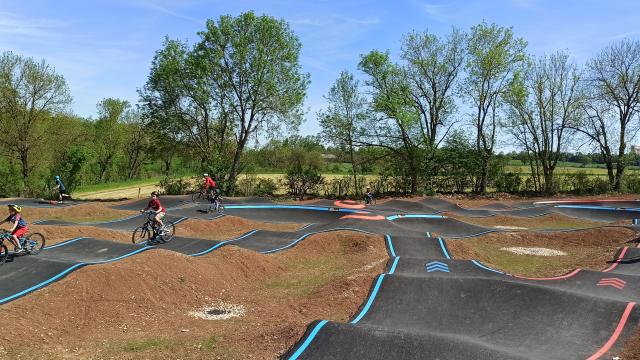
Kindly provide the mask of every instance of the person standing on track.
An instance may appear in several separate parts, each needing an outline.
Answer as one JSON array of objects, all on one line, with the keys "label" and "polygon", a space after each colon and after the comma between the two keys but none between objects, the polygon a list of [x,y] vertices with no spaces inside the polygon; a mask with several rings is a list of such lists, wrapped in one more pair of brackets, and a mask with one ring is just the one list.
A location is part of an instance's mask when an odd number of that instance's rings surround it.
[{"label": "person standing on track", "polygon": [[15,252],[19,253],[23,251],[23,249],[20,244],[19,237],[24,237],[28,231],[28,227],[26,222],[20,213],[22,209],[20,205],[11,204],[7,206],[9,210],[9,215],[4,221],[0,222],[0,226],[1,225],[7,222],[13,224],[12,228],[8,231],[12,235],[10,239],[14,246]]},{"label": "person standing on track", "polygon": [[55,175],[55,181],[56,185],[55,188],[59,193],[59,201],[63,201],[66,198],[70,198],[70,195],[67,193],[66,188],[59,175]]},{"label": "person standing on track", "polygon": [[163,220],[166,214],[166,209],[162,205],[160,201],[158,192],[154,190],[151,194],[151,198],[146,208],[140,211],[142,213],[150,209],[155,212],[155,217],[154,215],[153,220],[157,225],[160,230],[164,225]]}]

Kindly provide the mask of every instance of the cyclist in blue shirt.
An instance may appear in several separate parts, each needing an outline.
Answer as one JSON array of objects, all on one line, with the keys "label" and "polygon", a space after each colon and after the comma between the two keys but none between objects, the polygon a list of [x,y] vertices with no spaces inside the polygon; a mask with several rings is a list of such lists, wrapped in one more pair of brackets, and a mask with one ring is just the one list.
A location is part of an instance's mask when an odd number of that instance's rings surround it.
[{"label": "cyclist in blue shirt", "polygon": [[56,184],[55,189],[58,190],[59,194],[59,201],[63,201],[63,200],[71,197],[67,192],[64,184],[61,180],[59,175],[55,175],[55,182]]}]

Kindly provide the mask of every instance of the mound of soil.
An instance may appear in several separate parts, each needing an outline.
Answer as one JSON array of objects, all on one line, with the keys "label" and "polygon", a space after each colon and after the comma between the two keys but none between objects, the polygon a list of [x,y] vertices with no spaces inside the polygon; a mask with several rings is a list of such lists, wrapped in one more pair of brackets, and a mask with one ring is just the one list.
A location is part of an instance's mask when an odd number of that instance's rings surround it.
[{"label": "mound of soil", "polygon": [[[636,237],[636,233],[628,228],[618,227],[601,228],[564,232],[517,232],[493,233],[472,239],[447,241],[447,245],[450,249],[455,259],[477,259],[491,266],[513,274],[528,276],[551,276],[560,275],[576,268],[582,268],[600,270],[608,266],[606,262],[612,259],[616,251],[628,241]],[[566,252],[568,256],[552,257],[544,257],[510,254],[499,249],[512,246],[525,247],[542,247]]]},{"label": "mound of soil", "polygon": [[[146,252],[119,262],[83,268],[52,285],[4,306],[0,316],[3,327],[0,357],[45,358],[149,359],[155,358],[208,359],[275,359],[300,338],[310,322],[316,319],[345,321],[352,317],[366,297],[375,275],[382,272],[387,259],[383,237],[345,231],[313,235],[291,250],[273,255],[263,255],[231,246],[225,247],[208,256],[193,258],[162,250]],[[246,311],[244,315],[226,320],[206,320],[193,317],[189,312],[221,303],[242,305]],[[31,342],[15,341],[13,334],[30,334]],[[304,292],[296,291],[297,286],[306,287]]]},{"label": "mound of soil", "polygon": [[55,208],[45,208],[23,207],[23,213],[25,218],[30,222],[37,220],[62,220],[75,222],[90,221],[104,221],[124,218],[137,212],[118,210],[108,207],[109,204],[91,203],[87,203],[74,206]]},{"label": "mound of soil", "polygon": [[[487,227],[506,226],[520,227],[530,229],[558,229],[581,228],[585,228],[597,226],[602,226],[603,222],[594,222],[570,217],[560,214],[551,214],[530,218],[517,217],[498,215],[487,217],[467,217],[447,212],[446,216],[460,220],[469,223]],[[629,220],[624,223],[628,224]]]},{"label": "mound of soil", "polygon": [[214,240],[228,239],[239,236],[249,231],[258,229],[262,230],[283,231],[295,231],[304,225],[300,224],[272,223],[267,223],[249,220],[234,216],[225,216],[212,220],[207,220],[189,219],[177,225],[176,232],[179,236],[203,238]]},{"label": "mound of soil", "polygon": [[131,233],[88,226],[66,226],[44,225],[32,225],[29,227],[32,232],[41,232],[45,237],[47,246],[53,245],[70,239],[80,237],[95,238],[123,242],[131,242]]}]

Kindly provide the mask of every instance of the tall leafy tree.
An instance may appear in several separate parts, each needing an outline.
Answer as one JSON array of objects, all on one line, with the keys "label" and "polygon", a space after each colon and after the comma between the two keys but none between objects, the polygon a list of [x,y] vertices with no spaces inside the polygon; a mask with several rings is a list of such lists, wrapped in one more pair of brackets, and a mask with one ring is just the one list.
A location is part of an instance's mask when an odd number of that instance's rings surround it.
[{"label": "tall leafy tree", "polygon": [[598,148],[607,168],[609,182],[612,189],[620,191],[625,170],[630,161],[630,156],[627,152],[628,143],[637,133],[640,128],[639,118],[640,108],[640,41],[636,40],[624,39],[606,47],[588,63],[585,85],[588,97],[584,107],[584,114],[582,121],[575,123],[574,129],[585,136],[593,144]]},{"label": "tall leafy tree", "polygon": [[420,115],[414,106],[411,96],[411,89],[404,70],[390,60],[389,53],[374,50],[362,57],[358,67],[369,76],[365,83],[370,90],[371,98],[371,107],[374,113],[365,124],[365,131],[362,138],[358,141],[359,145],[380,147],[390,152],[394,158],[402,162],[403,176],[408,178],[411,193],[415,193],[417,190],[421,169],[423,151],[420,124]]},{"label": "tall leafy tree", "polygon": [[541,168],[545,193],[550,194],[554,192],[553,175],[555,170],[569,139],[567,135],[569,126],[577,121],[581,115],[582,97],[580,89],[580,73],[576,65],[570,61],[568,52],[559,51],[548,56],[544,56],[529,63],[522,73],[522,77],[516,77],[510,87],[509,93],[505,96],[510,108],[510,116],[505,123],[511,134],[532,158],[533,162],[536,166],[533,173],[537,185],[541,184],[540,174],[537,167]]},{"label": "tall leafy tree", "polygon": [[[405,67],[410,90],[410,94],[413,105],[420,115],[420,129],[424,145],[427,149],[427,153],[431,156],[440,143],[446,136],[452,124],[450,118],[456,109],[454,93],[456,83],[464,65],[465,55],[465,34],[454,28],[451,33],[445,37],[441,38],[426,31],[422,32],[412,32],[404,37],[401,56],[406,62]],[[441,128],[447,126],[446,131],[442,132]]]},{"label": "tall leafy tree", "polygon": [[327,96],[328,105],[326,109],[318,113],[323,138],[330,143],[348,151],[352,169],[352,174],[356,195],[360,194],[357,178],[356,160],[354,155],[356,148],[356,141],[362,137],[363,126],[367,116],[368,108],[368,104],[367,100],[359,90],[359,82],[350,72],[342,71],[340,76],[331,87]]},{"label": "tall leafy tree", "polygon": [[219,108],[220,117],[234,130],[234,150],[228,176],[229,183],[234,185],[240,168],[241,156],[250,137],[261,130],[274,131],[281,128],[296,129],[302,118],[302,106],[309,80],[309,75],[302,72],[299,62],[301,43],[288,24],[284,21],[265,15],[257,16],[252,12],[246,12],[237,17],[223,16],[216,21],[208,20],[205,31],[199,33],[201,40],[195,48],[198,60],[202,65],[202,75],[207,74],[206,81],[209,85]]},{"label": "tall leafy tree", "polygon": [[4,52],[0,57],[0,143],[10,157],[17,158],[20,165],[22,180],[25,186],[29,187],[29,176],[33,168],[33,161],[32,156],[45,141],[47,137],[55,133],[55,125],[52,120],[52,115],[58,114],[64,111],[71,101],[70,93],[64,77],[58,73],[43,60],[39,62],[33,59],[15,54],[11,52]]},{"label": "tall leafy tree", "polygon": [[125,137],[125,133],[124,124],[132,117],[131,106],[128,101],[112,98],[105,98],[97,104],[98,115],[98,119],[95,124],[94,150],[96,154],[96,159],[98,167],[97,179],[100,181],[106,181],[110,171],[121,153]]},{"label": "tall leafy tree", "polygon": [[488,25],[484,22],[471,28],[470,34],[467,44],[466,78],[462,85],[462,92],[474,108],[472,121],[476,132],[476,148],[481,159],[481,171],[474,187],[476,192],[485,193],[489,179],[490,162],[494,153],[500,113],[504,104],[503,98],[507,88],[511,82],[516,71],[526,57],[525,50],[527,43],[523,39],[514,37],[512,29],[499,26],[495,24]]}]

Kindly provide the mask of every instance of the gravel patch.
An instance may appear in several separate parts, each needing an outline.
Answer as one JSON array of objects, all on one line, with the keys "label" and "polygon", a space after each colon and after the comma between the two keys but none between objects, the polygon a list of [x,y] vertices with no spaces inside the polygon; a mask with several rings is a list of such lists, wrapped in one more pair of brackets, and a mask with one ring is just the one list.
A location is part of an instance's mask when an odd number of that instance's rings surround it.
[{"label": "gravel patch", "polygon": [[508,251],[520,255],[548,256],[563,256],[568,255],[564,252],[560,251],[546,248],[536,247],[506,247],[499,250]]},{"label": "gravel patch", "polygon": [[241,305],[232,304],[228,304],[223,302],[219,302],[218,304],[210,306],[205,307],[197,311],[189,312],[189,315],[202,319],[207,320],[225,320],[230,318],[242,316],[245,312],[245,307]]}]

